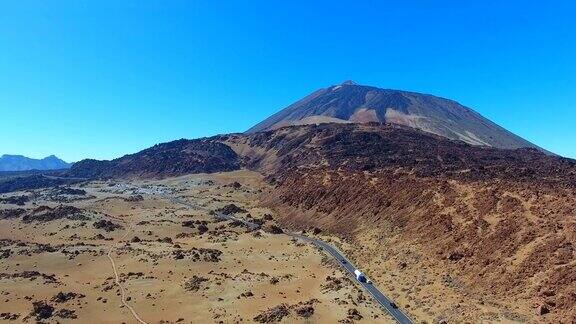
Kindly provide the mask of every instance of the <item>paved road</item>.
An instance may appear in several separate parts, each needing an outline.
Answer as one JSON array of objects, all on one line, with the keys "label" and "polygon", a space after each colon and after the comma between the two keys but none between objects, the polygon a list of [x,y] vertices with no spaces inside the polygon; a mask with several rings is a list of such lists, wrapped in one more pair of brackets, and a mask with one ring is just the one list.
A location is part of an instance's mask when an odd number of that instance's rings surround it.
[{"label": "paved road", "polygon": [[[373,283],[358,282],[365,290],[369,292],[378,303],[387,310],[387,312],[395,318],[398,323],[405,324],[411,324],[412,322],[407,315],[402,312],[399,308],[392,306],[392,301],[382,293],[378,289]],[[334,257],[342,267],[344,267],[351,276],[356,280],[354,272],[357,268],[338,250],[329,244],[321,240],[309,237],[299,234],[288,234],[288,235],[314,244],[320,247]],[[347,262],[343,264],[342,259]]]},{"label": "paved road", "polygon": [[[407,315],[402,312],[399,308],[392,306],[392,301],[381,292],[378,289],[373,283],[358,282],[368,293],[372,295],[375,300],[400,324],[412,324],[412,322]],[[354,272],[357,268],[339,251],[331,245],[321,240],[295,233],[285,233],[290,236],[317,245],[327,252],[336,259],[341,266],[345,268],[355,281],[356,279]],[[230,215],[216,212],[215,217],[221,219],[233,220],[238,221],[253,230],[260,228],[260,225],[246,221]],[[210,211],[210,209],[194,204],[182,199],[167,195],[162,195],[165,197],[176,203],[188,206],[192,208]],[[345,263],[341,262],[346,259]]]}]

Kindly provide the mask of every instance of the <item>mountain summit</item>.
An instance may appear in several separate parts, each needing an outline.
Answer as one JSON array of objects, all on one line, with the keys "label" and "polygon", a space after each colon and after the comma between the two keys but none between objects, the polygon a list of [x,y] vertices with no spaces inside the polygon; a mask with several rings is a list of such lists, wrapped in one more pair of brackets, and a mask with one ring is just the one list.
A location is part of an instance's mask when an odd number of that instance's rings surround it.
[{"label": "mountain summit", "polygon": [[508,149],[527,147],[542,149],[522,138],[508,131],[472,110],[454,101],[426,94],[398,90],[382,89],[370,86],[359,85],[352,81],[346,81],[341,84],[318,90],[280,111],[249,129],[246,133],[253,133],[293,125],[329,123],[362,123],[373,122],[398,124],[407,126],[455,140],[460,140],[473,145],[486,146]]}]

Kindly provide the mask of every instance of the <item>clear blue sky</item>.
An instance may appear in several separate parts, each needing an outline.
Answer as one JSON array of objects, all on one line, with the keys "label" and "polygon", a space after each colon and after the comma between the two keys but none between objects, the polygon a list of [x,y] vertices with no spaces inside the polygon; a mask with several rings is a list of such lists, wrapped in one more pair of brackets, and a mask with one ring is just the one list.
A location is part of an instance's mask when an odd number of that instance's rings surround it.
[{"label": "clear blue sky", "polygon": [[428,93],[457,100],[512,131],[545,148],[565,156],[576,157],[576,6],[570,1],[312,1],[79,1],[23,1],[3,1],[0,5],[0,152],[38,157],[55,154],[71,162],[84,158],[114,158],[164,141],[243,131],[264,118],[314,90],[351,79],[363,84]]}]

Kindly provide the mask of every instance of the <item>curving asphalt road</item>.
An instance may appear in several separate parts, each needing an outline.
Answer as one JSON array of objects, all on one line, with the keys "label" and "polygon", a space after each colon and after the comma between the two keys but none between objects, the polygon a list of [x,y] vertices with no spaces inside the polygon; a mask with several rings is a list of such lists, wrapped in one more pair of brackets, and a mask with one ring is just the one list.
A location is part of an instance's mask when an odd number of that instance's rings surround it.
[{"label": "curving asphalt road", "polygon": [[[361,282],[357,281],[354,272],[357,268],[348,260],[344,254],[331,245],[321,240],[313,238],[297,233],[285,233],[286,235],[314,244],[327,252],[338,261],[338,264],[345,268],[348,273],[394,318],[399,324],[412,324],[412,322],[408,316],[397,307],[395,303],[381,292],[378,289],[373,283]],[[217,211],[214,216],[219,219],[233,220],[240,222],[252,230],[260,229],[260,225],[241,219],[229,214],[225,214]],[[207,211],[211,211],[210,209],[191,203],[183,199],[179,198],[163,193],[162,196],[176,203],[184,205],[193,208]],[[345,259],[345,263],[341,262]]]},{"label": "curving asphalt road", "polygon": [[[288,234],[288,235],[304,241],[312,243],[321,248],[335,258],[341,266],[345,268],[347,271],[364,289],[370,293],[373,297],[389,314],[395,318],[398,323],[405,324],[411,324],[412,322],[407,315],[403,312],[387,297],[375,287],[373,283],[361,282],[357,281],[354,272],[357,268],[338,250],[329,244],[321,240],[309,237],[299,234]],[[345,259],[345,263],[341,262]]]}]

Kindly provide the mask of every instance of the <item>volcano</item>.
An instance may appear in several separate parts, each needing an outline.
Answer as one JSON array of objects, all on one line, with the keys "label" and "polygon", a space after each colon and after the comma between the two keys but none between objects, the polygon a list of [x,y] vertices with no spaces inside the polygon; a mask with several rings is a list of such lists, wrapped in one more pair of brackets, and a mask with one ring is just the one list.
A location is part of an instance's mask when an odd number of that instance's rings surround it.
[{"label": "volcano", "polygon": [[484,146],[506,149],[529,148],[536,148],[544,152],[540,147],[514,134],[493,122],[471,109],[462,105],[455,101],[431,95],[399,90],[383,89],[370,86],[360,85],[352,81],[347,81],[341,84],[318,90],[273,115],[249,129],[246,133],[252,133],[276,129],[287,126],[311,124],[332,123],[367,123],[371,122],[396,124],[407,126],[454,140],[459,140],[473,145]]}]

